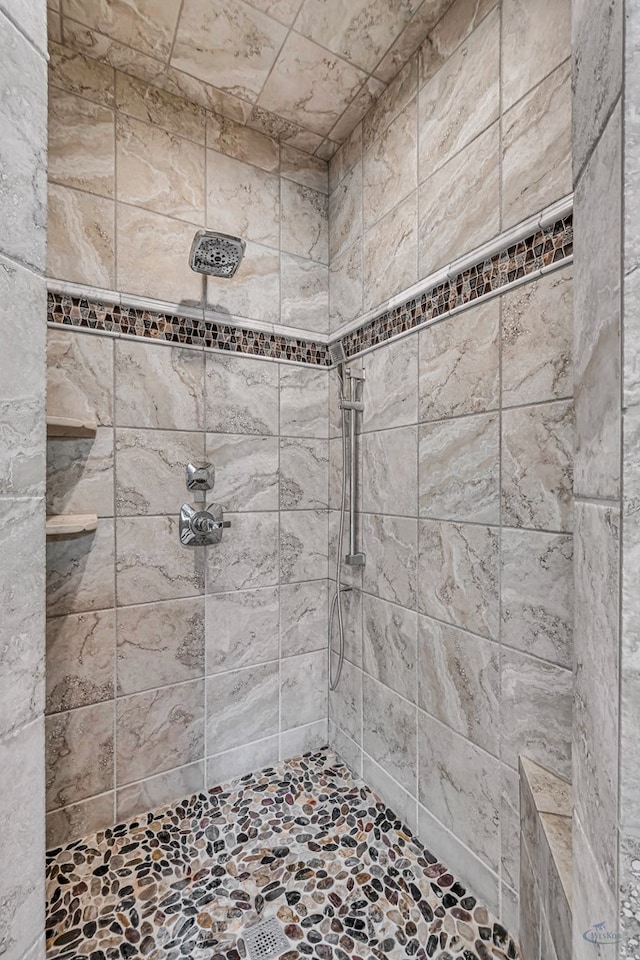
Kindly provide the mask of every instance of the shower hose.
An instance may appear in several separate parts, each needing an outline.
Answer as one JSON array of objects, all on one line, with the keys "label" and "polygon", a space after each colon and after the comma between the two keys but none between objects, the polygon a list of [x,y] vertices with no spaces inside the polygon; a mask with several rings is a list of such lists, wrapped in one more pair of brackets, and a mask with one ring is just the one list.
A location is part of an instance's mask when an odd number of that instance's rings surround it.
[{"label": "shower hose", "polygon": [[[329,633],[329,686],[332,691],[338,686],[343,667],[345,652],[344,621],[342,602],[342,594],[350,591],[351,587],[342,587],[342,561],[346,508],[347,474],[347,410],[342,406],[342,477],[340,519],[336,559],[336,588],[331,604],[328,627]],[[337,614],[339,643],[337,668],[334,677],[332,665],[332,654],[333,626],[336,610]],[[341,401],[344,401],[344,382],[341,389]],[[351,417],[355,413],[350,411]]]}]

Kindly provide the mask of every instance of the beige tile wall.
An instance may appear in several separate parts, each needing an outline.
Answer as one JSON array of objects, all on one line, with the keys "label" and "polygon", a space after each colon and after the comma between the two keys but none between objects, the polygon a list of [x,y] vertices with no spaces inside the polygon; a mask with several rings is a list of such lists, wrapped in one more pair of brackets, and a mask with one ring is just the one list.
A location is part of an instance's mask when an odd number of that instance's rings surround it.
[{"label": "beige tile wall", "polygon": [[[222,314],[324,332],[328,329],[328,286],[327,163],[173,95],[52,42],[51,47],[49,111],[49,192],[50,196],[48,276],[174,303],[206,304]],[[195,231],[202,226],[243,237],[248,243],[245,260],[233,280],[205,279],[188,268],[189,249]]]}]

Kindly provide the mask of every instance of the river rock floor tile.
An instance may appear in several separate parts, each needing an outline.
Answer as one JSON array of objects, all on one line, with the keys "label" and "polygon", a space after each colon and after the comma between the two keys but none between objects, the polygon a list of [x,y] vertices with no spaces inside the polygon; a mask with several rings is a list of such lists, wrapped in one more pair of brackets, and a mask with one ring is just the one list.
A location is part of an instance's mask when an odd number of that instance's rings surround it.
[{"label": "river rock floor tile", "polygon": [[276,917],[291,946],[281,960],[397,960],[408,957],[424,960],[517,960],[515,940],[410,832],[386,806],[331,753],[327,750],[306,755],[237,779],[228,784],[50,851],[47,857],[47,953],[50,960],[111,960],[144,957],[150,960],[246,960],[243,930],[259,921]]}]

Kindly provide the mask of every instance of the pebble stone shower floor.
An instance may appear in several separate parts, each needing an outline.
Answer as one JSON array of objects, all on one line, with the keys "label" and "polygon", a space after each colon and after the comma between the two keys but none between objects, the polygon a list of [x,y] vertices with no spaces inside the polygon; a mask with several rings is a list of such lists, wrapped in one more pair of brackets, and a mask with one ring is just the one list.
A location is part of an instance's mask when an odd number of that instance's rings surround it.
[{"label": "pebble stone shower floor", "polygon": [[258,922],[276,917],[289,945],[280,960],[397,960],[405,958],[448,960],[517,960],[516,943],[499,923],[403,825],[385,805],[330,752],[323,750],[250,774],[179,803],[50,851],[47,858],[47,953],[49,960],[144,958],[151,960],[244,960],[248,955],[242,932]]}]

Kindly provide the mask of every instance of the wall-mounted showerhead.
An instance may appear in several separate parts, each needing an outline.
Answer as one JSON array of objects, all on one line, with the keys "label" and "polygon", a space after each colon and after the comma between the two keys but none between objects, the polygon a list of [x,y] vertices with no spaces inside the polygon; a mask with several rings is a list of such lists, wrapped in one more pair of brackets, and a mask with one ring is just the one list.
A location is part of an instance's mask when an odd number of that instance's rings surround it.
[{"label": "wall-mounted showerhead", "polygon": [[337,366],[346,363],[347,359],[342,341],[338,340],[330,343],[328,348],[330,357],[333,364]]},{"label": "wall-mounted showerhead", "polygon": [[246,247],[246,243],[241,238],[211,231],[201,230],[196,233],[191,248],[189,261],[191,269],[196,272],[211,276],[229,278],[234,276],[243,258]]}]

